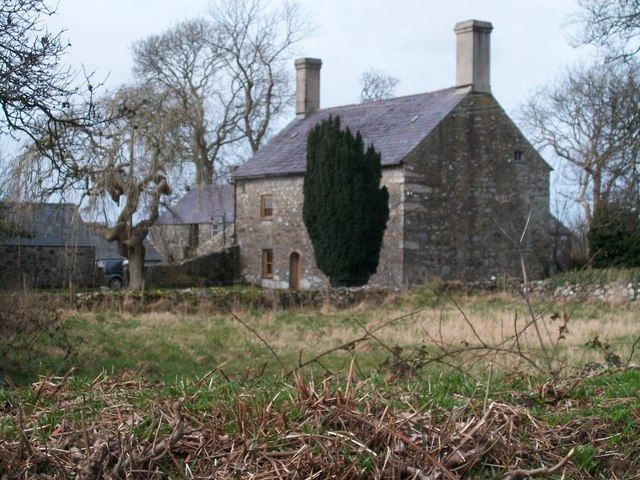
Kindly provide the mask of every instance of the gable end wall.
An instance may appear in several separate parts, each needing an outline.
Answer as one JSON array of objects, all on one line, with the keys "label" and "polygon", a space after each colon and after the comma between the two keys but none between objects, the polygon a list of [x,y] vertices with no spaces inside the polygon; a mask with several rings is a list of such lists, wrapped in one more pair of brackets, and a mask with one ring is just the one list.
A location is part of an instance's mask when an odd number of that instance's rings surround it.
[{"label": "gable end wall", "polygon": [[[531,204],[532,214],[525,241],[524,250],[529,275],[533,278],[543,276],[548,265],[549,245],[546,227],[549,216],[549,168],[491,95],[468,95],[404,161],[406,199],[404,222],[405,245],[404,258],[404,284],[413,284],[436,278],[478,280],[505,275],[518,278],[521,274],[517,241],[525,226]],[[523,151],[522,160],[514,158],[515,150]]]}]

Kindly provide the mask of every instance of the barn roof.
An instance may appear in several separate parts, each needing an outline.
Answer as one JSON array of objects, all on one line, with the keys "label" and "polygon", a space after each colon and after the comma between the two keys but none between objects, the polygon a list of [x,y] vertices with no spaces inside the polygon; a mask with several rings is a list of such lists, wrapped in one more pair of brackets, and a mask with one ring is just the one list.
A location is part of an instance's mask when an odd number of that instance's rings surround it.
[{"label": "barn roof", "polygon": [[225,216],[225,221],[229,222],[233,221],[233,189],[231,185],[227,184],[213,184],[211,185],[202,185],[193,187],[175,204],[167,208],[158,219],[157,224],[164,225],[197,224],[217,222],[221,224],[223,215]]},{"label": "barn roof", "polygon": [[268,176],[303,174],[306,168],[306,148],[308,131],[321,121],[331,116],[340,116],[341,127],[360,132],[366,145],[372,144],[381,155],[382,166],[398,165],[458,104],[466,95],[457,93],[455,87],[442,90],[415,95],[394,98],[386,100],[323,109],[293,120],[276,136],[233,174],[234,179]]},{"label": "barn roof", "polygon": [[58,247],[62,246],[77,247],[94,246],[91,230],[85,225],[80,216],[76,205],[67,203],[58,204],[54,203],[16,203],[8,202],[1,204],[0,216],[3,223],[2,230],[5,235],[0,235],[0,243],[5,245],[38,246]]}]

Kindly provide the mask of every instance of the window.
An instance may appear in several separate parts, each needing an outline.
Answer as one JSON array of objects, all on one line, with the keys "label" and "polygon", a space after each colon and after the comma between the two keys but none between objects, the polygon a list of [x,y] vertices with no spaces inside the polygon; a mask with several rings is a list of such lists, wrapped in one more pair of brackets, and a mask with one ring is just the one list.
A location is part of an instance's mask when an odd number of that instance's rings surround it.
[{"label": "window", "polygon": [[269,278],[273,277],[273,251],[270,249],[263,249],[262,252],[262,276],[265,278]]},{"label": "window", "polygon": [[269,220],[273,217],[273,200],[272,195],[261,195],[261,218]]},{"label": "window", "polygon": [[522,161],[523,157],[523,151],[521,150],[515,150],[514,153],[514,157],[513,157],[516,162]]}]

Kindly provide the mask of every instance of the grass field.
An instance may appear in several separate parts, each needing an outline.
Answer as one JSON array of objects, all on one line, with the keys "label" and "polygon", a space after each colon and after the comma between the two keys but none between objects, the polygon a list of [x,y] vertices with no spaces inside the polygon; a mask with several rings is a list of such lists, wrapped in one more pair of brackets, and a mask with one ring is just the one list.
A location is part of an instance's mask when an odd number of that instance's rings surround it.
[{"label": "grass field", "polygon": [[[131,313],[124,309],[94,312],[62,311],[62,324],[52,337],[40,337],[33,345],[35,351],[14,351],[13,369],[5,372],[18,383],[42,374],[63,375],[70,370],[83,377],[95,377],[104,370],[109,373],[132,371],[152,380],[170,380],[199,377],[217,369],[232,377],[260,374],[283,374],[300,367],[317,374],[346,372],[353,359],[358,375],[409,373],[422,376],[453,369],[469,373],[486,372],[488,368],[575,372],[594,362],[605,364],[617,355],[616,365],[639,360],[634,345],[640,335],[637,307],[631,306],[610,307],[597,302],[560,305],[540,300],[533,304],[540,335],[530,323],[531,317],[523,298],[507,293],[446,293],[433,284],[406,293],[391,295],[381,302],[364,302],[345,310],[329,308],[259,309],[236,307],[224,314],[163,312]],[[62,334],[67,352],[55,347]],[[544,352],[553,364],[550,370]]]},{"label": "grass field", "polygon": [[508,293],[449,292],[434,284],[411,291],[361,303],[349,308],[255,308],[234,304],[230,312],[213,314],[209,308],[173,308],[173,313],[132,313],[123,307],[90,312],[61,309],[58,328],[30,338],[24,347],[5,354],[5,387],[0,389],[0,475],[9,478],[310,478],[380,479],[495,478],[609,479],[640,478],[640,391],[638,306],[611,306],[596,302],[560,305],[537,299],[532,305],[540,333],[539,338],[524,300]]}]

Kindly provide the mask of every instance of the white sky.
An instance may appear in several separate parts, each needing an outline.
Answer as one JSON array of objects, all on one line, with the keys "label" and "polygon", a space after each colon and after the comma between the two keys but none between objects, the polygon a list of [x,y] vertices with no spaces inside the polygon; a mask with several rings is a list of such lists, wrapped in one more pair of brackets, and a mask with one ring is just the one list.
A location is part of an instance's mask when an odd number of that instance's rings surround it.
[{"label": "white sky", "polygon": [[[491,80],[494,95],[509,113],[514,114],[520,104],[539,86],[552,80],[560,68],[586,56],[587,51],[570,47],[567,40],[567,16],[576,10],[575,0],[299,0],[317,26],[312,36],[299,47],[300,55],[323,59],[321,82],[321,106],[326,107],[358,102],[360,89],[359,80],[361,73],[374,66],[401,80],[396,95],[419,93],[453,86],[455,81],[455,38],[453,27],[456,22],[471,18],[493,22]],[[206,14],[209,0],[59,0],[58,15],[48,22],[52,30],[64,28],[71,45],[66,61],[77,67],[83,64],[88,71],[96,70],[98,78],[109,77],[106,85],[112,87],[129,80],[131,67],[130,45],[135,40],[166,30],[179,20]]]},{"label": "white sky", "polygon": [[[588,58],[589,52],[586,48],[575,49],[569,45],[569,16],[578,10],[574,0],[298,0],[316,26],[311,36],[299,46],[298,56],[322,58],[323,63],[321,78],[321,108],[354,103],[360,99],[360,74],[371,68],[377,68],[402,81],[396,91],[397,95],[415,94],[449,87],[455,85],[455,35],[452,29],[457,22],[472,19],[490,21],[494,28],[491,38],[491,79],[493,94],[516,122],[519,106],[538,88],[552,81],[564,67]],[[209,0],[49,0],[58,3],[58,14],[47,21],[51,30],[66,29],[65,35],[72,44],[65,61],[75,67],[85,66],[87,71],[95,71],[98,78],[108,77],[106,87],[114,87],[131,79],[131,63],[130,46],[134,41],[170,28],[178,21],[206,14],[210,4]],[[552,176],[552,205],[564,187],[562,168],[557,168]],[[557,165],[553,158],[546,158],[553,165]],[[282,0],[271,0],[276,5]]]}]

